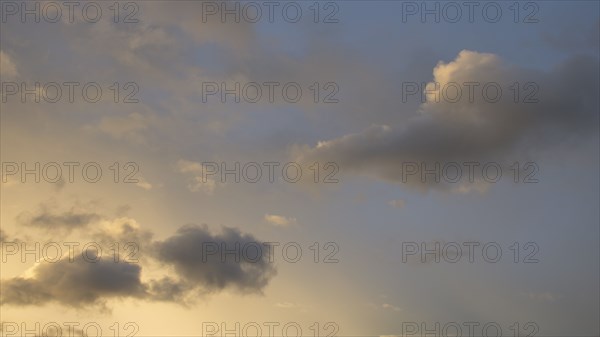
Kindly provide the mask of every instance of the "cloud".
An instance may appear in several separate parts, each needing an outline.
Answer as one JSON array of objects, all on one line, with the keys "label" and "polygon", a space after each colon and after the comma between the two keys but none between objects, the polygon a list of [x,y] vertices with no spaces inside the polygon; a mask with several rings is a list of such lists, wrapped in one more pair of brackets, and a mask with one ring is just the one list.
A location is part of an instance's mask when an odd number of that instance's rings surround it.
[{"label": "cloud", "polygon": [[[229,250],[247,245],[256,245],[261,247],[263,251],[267,248],[250,234],[243,234],[237,229],[224,227],[221,234],[211,234],[207,226],[187,225],[179,229],[175,235],[155,244],[154,249],[158,260],[174,267],[178,275],[193,287],[198,288],[202,291],[209,292],[232,288],[236,289],[244,293],[260,293],[275,273],[273,265],[265,259],[264,254],[258,256],[256,248],[249,248],[248,253],[234,254],[224,254],[225,248]],[[215,254],[209,254],[212,244],[217,250]],[[244,249],[237,248],[238,253]]]},{"label": "cloud", "polygon": [[[113,247],[115,243],[133,243],[135,248],[120,246],[119,257],[116,261],[111,254],[96,255],[95,250],[88,250],[85,254],[77,252],[71,260],[66,252],[58,262],[44,261],[36,265],[23,276],[2,280],[3,290],[0,299],[1,304],[21,306],[42,304],[54,302],[73,307],[95,306],[104,307],[109,299],[130,298],[152,301],[171,302],[187,305],[194,302],[199,296],[229,289],[245,294],[261,292],[276,273],[275,267],[266,258],[268,246],[250,235],[233,228],[224,227],[220,234],[211,234],[206,226],[189,225],[181,227],[175,234],[162,241],[152,241],[153,233],[143,229],[134,219],[124,217],[115,219],[99,221],[98,230],[89,234],[100,247]],[[154,277],[147,280],[141,280],[142,267],[148,268]],[[237,248],[239,253],[238,258],[230,253],[222,255],[225,249]],[[206,244],[217,249],[213,255],[210,250],[202,251]],[[4,230],[0,231],[0,240],[7,240]],[[261,253],[254,247],[260,247]]]},{"label": "cloud", "polygon": [[[76,255],[73,261],[63,259],[55,263],[47,263],[36,265],[32,271],[33,277],[29,278],[17,277],[3,281],[3,290],[1,300],[2,304],[23,305],[39,305],[54,301],[67,305],[78,307],[89,304],[99,304],[108,298],[141,297],[146,296],[146,288],[140,280],[141,266],[124,262],[116,262],[111,259],[99,259],[93,263],[84,259],[82,255]],[[88,259],[95,259],[94,251],[88,251]]]},{"label": "cloud", "polygon": [[391,304],[385,303],[383,303],[381,307],[384,309],[385,309],[397,312],[401,311],[402,309],[398,307]]},{"label": "cloud", "polygon": [[[98,229],[91,234],[94,240],[95,241],[105,245],[109,246],[115,243],[119,243],[123,244],[132,243],[138,248],[134,255],[139,257],[143,252],[145,247],[150,247],[152,240],[154,234],[150,231],[142,228],[140,224],[135,219],[127,217],[120,217],[110,220],[103,220],[99,222],[97,227]],[[131,250],[127,255],[133,252]]]},{"label": "cloud", "polygon": [[[255,30],[256,25],[242,21],[235,24],[231,24],[221,23],[221,15],[207,15],[205,19],[203,17],[203,7],[202,3],[194,2],[187,2],[175,7],[167,3],[154,3],[143,7],[144,13],[144,17],[155,24],[169,27],[176,26],[190,37],[196,42],[201,44],[208,43],[217,43],[239,51],[251,45],[257,38]],[[243,2],[237,1],[227,1],[227,4],[222,4],[230,9],[243,5]],[[147,33],[147,43],[155,43],[154,40],[156,33],[152,30]],[[158,39],[165,43],[169,40],[161,35]]]},{"label": "cloud", "polygon": [[0,243],[8,242],[9,238],[5,231],[4,232],[1,228],[0,231]]},{"label": "cloud", "polygon": [[396,199],[398,200],[391,200],[389,203],[392,207],[399,208],[399,209],[404,208],[405,204],[405,201],[401,199]]},{"label": "cloud", "polygon": [[171,302],[176,302],[182,304],[188,303],[187,297],[190,290],[190,287],[183,282],[175,280],[170,277],[164,277],[158,280],[151,280],[149,283],[149,287],[151,295],[152,300],[158,301]]},{"label": "cloud", "polygon": [[4,80],[8,80],[15,79],[19,76],[16,65],[8,54],[1,50],[0,51],[0,75]]},{"label": "cloud", "polygon": [[294,303],[290,302],[279,302],[275,304],[275,307],[279,308],[288,309],[296,308],[298,306]]},{"label": "cloud", "polygon": [[[433,71],[433,81],[427,87],[432,89],[435,82],[442,88],[449,88],[452,83],[478,82],[480,90],[485,83],[497,83],[504,90],[499,100],[494,103],[477,90],[471,101],[468,97],[468,89],[463,88],[463,98],[454,103],[447,99],[438,99],[433,95],[425,95],[425,101],[415,116],[401,125],[374,125],[361,132],[345,135],[338,138],[318,142],[315,147],[299,146],[292,151],[296,161],[305,163],[334,161],[338,164],[342,173],[369,175],[388,181],[404,183],[408,186],[420,189],[434,188],[467,191],[466,187],[453,183],[438,183],[431,179],[422,179],[420,175],[401,176],[404,163],[426,164],[430,169],[436,162],[442,165],[452,162],[461,163],[475,161],[482,163],[496,162],[507,167],[518,160],[528,159],[538,151],[548,150],[573,139],[584,139],[597,132],[598,116],[598,65],[595,59],[584,57],[574,57],[547,73],[508,65],[496,55],[464,50],[450,63],[439,62]],[[539,89],[535,96],[539,101],[535,103],[522,103],[525,94],[535,89],[524,89],[527,82],[536,83]],[[519,103],[514,102],[514,93],[508,87],[516,82],[521,84]]]},{"label": "cloud", "polygon": [[296,223],[296,218],[281,216],[282,215],[265,214],[264,219],[269,223],[276,226],[280,226],[285,227]]},{"label": "cloud", "polygon": [[285,301],[283,302],[275,302],[274,307],[285,310],[291,310],[303,313],[306,313],[310,311],[315,309],[310,306],[294,302]]},{"label": "cloud", "polygon": [[549,292],[539,293],[531,292],[526,293],[522,294],[528,297],[528,298],[535,301],[544,302],[553,302],[557,300],[560,296],[558,296]]},{"label": "cloud", "polygon": [[142,177],[138,177],[137,179],[138,181],[135,185],[147,191],[151,190],[153,187],[153,185],[146,180],[146,179]]},{"label": "cloud", "polygon": [[204,172],[205,168],[201,163],[185,160],[179,160],[177,163],[177,168],[179,172],[184,173],[192,173],[193,175],[190,180],[187,187],[192,192],[202,191],[208,195],[212,195],[217,187],[217,180],[204,175],[207,174]]},{"label": "cloud", "polygon": [[149,118],[139,113],[135,112],[125,116],[121,116],[103,117],[96,127],[89,126],[85,127],[89,129],[97,128],[101,132],[107,134],[117,140],[127,140],[135,144],[142,144],[146,142],[142,132],[149,128],[151,123]]},{"label": "cloud", "polygon": [[41,204],[39,210],[33,214],[29,212],[23,212],[17,217],[17,221],[23,225],[51,230],[62,229],[68,231],[84,228],[90,224],[101,219],[101,215],[88,211],[80,206],[74,206],[69,210],[61,212],[52,211],[53,206],[48,204]]}]

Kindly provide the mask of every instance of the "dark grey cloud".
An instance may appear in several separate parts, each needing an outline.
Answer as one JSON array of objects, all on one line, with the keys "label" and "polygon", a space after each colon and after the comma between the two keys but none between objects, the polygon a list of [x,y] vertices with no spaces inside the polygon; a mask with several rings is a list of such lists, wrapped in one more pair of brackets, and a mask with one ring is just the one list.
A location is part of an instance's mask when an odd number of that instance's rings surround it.
[{"label": "dark grey cloud", "polygon": [[[187,283],[204,291],[216,291],[228,288],[233,288],[245,293],[252,293],[261,292],[275,273],[275,268],[267,259],[267,248],[258,240],[251,235],[242,233],[237,229],[224,227],[221,234],[211,234],[207,226],[187,225],[179,229],[175,235],[161,242],[157,242],[154,249],[157,259],[174,267],[176,271]],[[240,247],[238,251],[247,244],[252,245],[256,244],[262,246],[262,256],[256,255],[254,249],[246,254],[240,253],[238,262],[234,254],[223,255],[223,247],[230,250],[235,248],[237,243]],[[212,247],[218,247],[218,253],[208,254]]]},{"label": "dark grey cloud", "polygon": [[[539,151],[547,151],[566,143],[587,139],[598,132],[598,59],[582,56],[571,58],[550,72],[521,68],[505,64],[497,55],[462,51],[454,61],[447,63],[439,63],[434,70],[434,81],[443,86],[448,83],[478,82],[482,85],[491,82],[498,83],[504,90],[501,99],[493,104],[477,95],[472,103],[464,96],[459,102],[453,103],[443,99],[438,102],[428,100],[422,104],[414,118],[401,125],[375,125],[361,132],[321,142],[315,147],[302,146],[295,149],[294,156],[297,161],[309,163],[334,161],[339,165],[341,171],[369,175],[395,182],[404,182],[413,187],[422,188],[447,188],[448,186],[436,183],[431,179],[424,184],[418,174],[407,181],[402,181],[402,164],[410,162],[427,163],[433,168],[433,163],[464,162],[470,161],[487,162],[492,161],[509,166],[517,160],[528,160]],[[508,86],[516,82],[522,86],[529,82],[535,83],[539,89],[535,96],[539,101],[535,103],[522,103],[525,91],[521,87],[519,103],[515,103],[513,93]]]},{"label": "dark grey cloud", "polygon": [[[147,295],[146,288],[140,280],[141,272],[141,266],[124,262],[116,262],[110,259],[100,259],[95,262],[86,261],[81,254],[72,261],[68,259],[63,259],[55,263],[46,263],[38,265],[33,271],[33,277],[29,278],[17,277],[3,281],[3,289],[1,300],[2,304],[23,305],[39,305],[54,301],[63,304],[76,307],[87,305],[102,304],[107,298],[142,297]],[[95,256],[90,252],[88,256],[95,259]]]},{"label": "dark grey cloud", "polygon": [[164,277],[158,280],[151,280],[149,283],[149,287],[151,295],[152,300],[159,301],[172,302],[176,302],[184,305],[191,301],[188,298],[191,290],[190,286],[185,283],[181,281],[176,280],[170,277]]},{"label": "dark grey cloud", "polygon": [[[239,243],[241,248],[248,243],[260,245],[264,249],[268,249],[252,235],[243,233],[236,229],[225,227],[221,234],[211,234],[206,226],[188,225],[180,228],[177,233],[163,241],[152,241],[152,232],[141,229],[135,220],[128,218],[119,218],[110,222],[104,229],[90,234],[101,247],[109,246],[115,242],[135,244],[135,252],[122,246],[117,263],[112,255],[104,254],[96,260],[95,250],[88,250],[85,255],[76,250],[73,261],[66,256],[56,262],[44,261],[33,268],[31,277],[18,277],[2,280],[2,291],[0,303],[8,305],[41,305],[51,302],[73,307],[95,306],[105,308],[107,300],[118,298],[135,298],[150,301],[173,302],[188,306],[204,295],[217,292],[226,288],[246,293],[260,293],[275,274],[275,267],[266,259],[266,252],[259,256],[255,254],[241,255],[239,260],[230,254],[222,261],[220,253],[203,257],[202,247],[204,243],[215,244],[220,248],[223,243],[229,250]],[[142,266],[155,266],[158,260],[163,272],[173,273],[158,279],[142,280]],[[0,230],[0,239],[5,240],[6,234]]]}]

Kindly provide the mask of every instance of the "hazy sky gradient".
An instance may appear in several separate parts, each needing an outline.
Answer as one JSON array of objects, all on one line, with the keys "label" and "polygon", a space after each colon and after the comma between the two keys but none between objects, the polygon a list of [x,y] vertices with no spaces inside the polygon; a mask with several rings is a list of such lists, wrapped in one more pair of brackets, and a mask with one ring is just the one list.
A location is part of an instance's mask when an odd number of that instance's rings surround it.
[{"label": "hazy sky gradient", "polygon": [[[1,265],[1,322],[98,322],[107,336],[113,323],[135,322],[139,327],[136,336],[201,336],[203,323],[299,322],[305,336],[313,335],[312,325],[334,322],[339,326],[336,336],[402,335],[403,323],[498,322],[505,335],[512,335],[511,324],[534,322],[540,327],[537,336],[598,336],[600,311],[599,110],[600,4],[596,1],[535,1],[538,23],[521,22],[532,8],[520,1],[520,22],[515,24],[510,2],[496,2],[504,11],[498,23],[487,23],[477,10],[472,24],[465,16],[459,23],[421,21],[418,15],[402,20],[404,1],[338,1],[337,23],[313,23],[312,2],[296,2],[304,11],[299,23],[287,23],[277,11],[274,22],[220,22],[218,14],[203,22],[203,1],[135,1],[137,23],[114,23],[109,3],[102,3],[103,15],[97,23],[85,23],[76,9],[75,22],[39,23],[9,15],[0,25],[0,80],[4,83],[93,82],[100,83],[104,93],[99,103],[86,103],[76,91],[74,104],[67,101],[65,91],[59,103],[20,102],[20,92],[0,103],[1,161],[7,163],[96,162],[104,169],[101,182],[89,183],[76,174],[74,182],[21,182],[17,174],[1,182],[1,225],[3,242],[136,242],[138,263],[103,261],[97,265],[84,261],[35,264],[32,257],[22,264],[17,254]],[[504,174],[499,182],[424,183],[417,179],[402,180],[402,163],[413,162],[432,164],[440,162],[499,162]],[[504,251],[500,263],[484,262],[478,254],[474,263],[403,261],[402,242],[497,242]],[[221,102],[218,95],[203,101],[202,83],[269,82],[298,82],[304,90],[300,102],[290,104],[277,95],[274,103]],[[475,102],[421,101],[419,94],[402,101],[403,83],[461,82],[499,82],[504,90],[501,101],[489,104],[477,96]],[[272,184],[265,175],[258,183],[212,180],[202,182],[204,163],[291,162],[302,164],[304,177],[296,183],[287,183],[279,173]],[[220,242],[279,242],[274,263],[203,261],[198,248],[210,240]],[[508,85],[532,81],[539,85],[538,103],[514,103]],[[536,184],[513,183],[510,167],[515,161],[537,163]],[[536,243],[538,264],[512,263],[512,243]],[[336,83],[338,103],[314,103],[310,85]],[[313,183],[309,165],[319,161],[322,177],[332,171],[323,167],[328,161],[338,164],[337,183]],[[281,247],[295,241],[304,249],[300,263],[290,263],[281,258]],[[123,183],[126,162],[136,162],[138,183]],[[138,84],[137,103],[123,103],[128,81]],[[335,243],[337,263],[321,263],[333,246],[323,247],[329,242]],[[120,183],[115,183],[109,165],[121,163]],[[122,86],[117,104],[108,87],[117,82]],[[313,261],[312,243],[320,243],[320,264]],[[320,2],[321,19],[334,8]]]}]

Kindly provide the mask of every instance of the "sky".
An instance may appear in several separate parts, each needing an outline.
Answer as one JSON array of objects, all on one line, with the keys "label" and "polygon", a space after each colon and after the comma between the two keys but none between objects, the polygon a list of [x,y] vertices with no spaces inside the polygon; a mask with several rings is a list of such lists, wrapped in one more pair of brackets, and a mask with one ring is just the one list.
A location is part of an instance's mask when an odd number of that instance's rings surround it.
[{"label": "sky", "polygon": [[0,335],[9,336],[600,336],[600,200],[599,117],[600,3],[596,1],[185,1],[181,0],[93,1],[0,1]]}]

